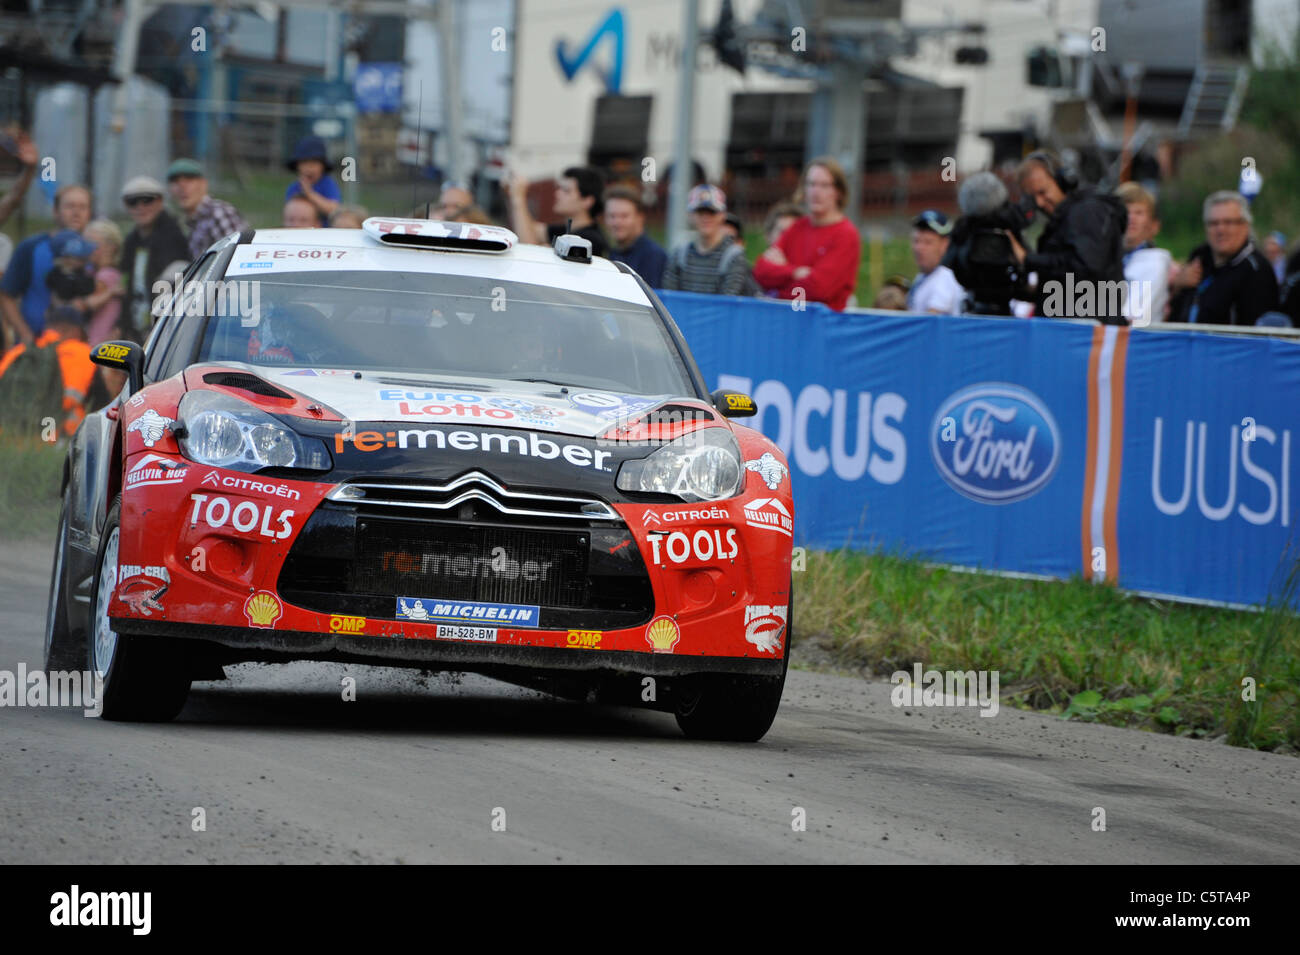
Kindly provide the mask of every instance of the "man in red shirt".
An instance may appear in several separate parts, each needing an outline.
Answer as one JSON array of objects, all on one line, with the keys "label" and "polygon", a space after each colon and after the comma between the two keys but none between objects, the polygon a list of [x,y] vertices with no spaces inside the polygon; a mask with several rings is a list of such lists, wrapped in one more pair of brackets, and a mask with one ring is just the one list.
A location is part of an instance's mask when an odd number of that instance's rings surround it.
[{"label": "man in red shirt", "polygon": [[764,290],[781,298],[822,302],[837,310],[843,310],[855,288],[860,260],[860,235],[843,210],[848,197],[848,179],[837,161],[829,157],[821,157],[808,164],[803,177],[803,198],[810,214],[795,221],[756,262],[752,272]]}]

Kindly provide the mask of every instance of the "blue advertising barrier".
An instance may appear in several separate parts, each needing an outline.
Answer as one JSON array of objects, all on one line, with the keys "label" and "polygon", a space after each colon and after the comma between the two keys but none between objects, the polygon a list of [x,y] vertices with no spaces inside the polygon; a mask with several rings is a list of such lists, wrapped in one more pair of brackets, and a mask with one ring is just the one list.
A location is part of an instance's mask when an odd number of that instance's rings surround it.
[{"label": "blue advertising barrier", "polygon": [[1255,605],[1267,599],[1297,518],[1291,463],[1293,433],[1300,422],[1300,343],[1103,328],[1083,323],[893,314],[841,314],[815,303],[797,311],[789,303],[666,292],[661,297],[682,329],[711,388],[732,388],[753,395],[760,413],[748,422],[776,441],[789,458],[796,509],[796,543],[816,548],[884,548],[932,561],[997,571],[1064,577],[1080,573],[1128,588],[1186,599]]}]

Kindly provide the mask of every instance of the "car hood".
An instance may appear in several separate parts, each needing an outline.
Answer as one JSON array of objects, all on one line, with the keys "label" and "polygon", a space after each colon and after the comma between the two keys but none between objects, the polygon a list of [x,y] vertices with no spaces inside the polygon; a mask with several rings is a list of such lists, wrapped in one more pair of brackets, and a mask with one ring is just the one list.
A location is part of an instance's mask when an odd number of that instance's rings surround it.
[{"label": "car hood", "polygon": [[[544,431],[589,438],[599,436],[617,423],[673,400],[671,395],[645,396],[577,387],[564,388],[551,383],[490,380],[465,377],[454,380],[431,376],[324,368],[269,369],[265,367],[223,362],[222,367],[247,373],[315,401],[346,419],[361,422],[395,422],[419,424],[458,424]],[[706,408],[697,398],[685,398],[693,407]]]}]

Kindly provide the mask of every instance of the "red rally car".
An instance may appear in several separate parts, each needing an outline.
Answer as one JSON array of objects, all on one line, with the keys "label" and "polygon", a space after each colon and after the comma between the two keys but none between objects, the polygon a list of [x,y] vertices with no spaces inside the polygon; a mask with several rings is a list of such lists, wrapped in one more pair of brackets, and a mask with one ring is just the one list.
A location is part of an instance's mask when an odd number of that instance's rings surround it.
[{"label": "red rally car", "polygon": [[90,669],[103,675],[102,715],[113,720],[168,720],[181,710],[192,681],[217,678],[227,662],[314,659],[476,672],[556,694],[670,710],[688,737],[757,741],[767,732],[778,708],[789,658],[793,506],[787,461],[761,432],[729,421],[756,411],[744,394],[709,392],[673,320],[644,281],[626,266],[592,256],[585,239],[562,235],[552,248],[523,246],[505,229],[421,220],[369,219],[361,229],[264,230],[229,236],[214,245],[155,308],[160,317],[146,347],[119,341],[98,346],[93,360],[128,377],[121,397],[78,429],[67,459],[45,639],[47,669]]}]

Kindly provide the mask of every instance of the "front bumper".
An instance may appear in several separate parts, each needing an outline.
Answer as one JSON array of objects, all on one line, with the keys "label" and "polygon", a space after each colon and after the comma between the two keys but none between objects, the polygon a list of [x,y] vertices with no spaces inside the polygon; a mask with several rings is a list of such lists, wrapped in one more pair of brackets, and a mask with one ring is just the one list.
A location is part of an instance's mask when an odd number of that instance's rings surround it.
[{"label": "front bumper", "polygon": [[453,669],[489,673],[496,668],[524,668],[532,670],[596,675],[600,673],[663,676],[685,676],[706,673],[780,677],[784,665],[782,657],[731,657],[503,644],[480,644],[447,640],[407,639],[283,630],[249,630],[245,628],[142,620],[135,618],[111,618],[114,628],[136,634],[197,641],[216,646],[220,662],[317,660],[432,669]]},{"label": "front bumper", "polygon": [[349,658],[403,665],[465,667],[475,661],[573,671],[609,669],[643,673],[771,673],[782,659],[790,574],[790,534],[756,526],[751,511],[772,496],[753,472],[745,495],[708,506],[613,503],[614,514],[593,520],[545,521],[498,517],[470,501],[437,518],[423,519],[415,505],[328,502],[334,484],[259,477],[153,456],[130,460],[122,510],[121,575],[109,612],[119,632],[195,638],[232,649],[300,658]]}]

